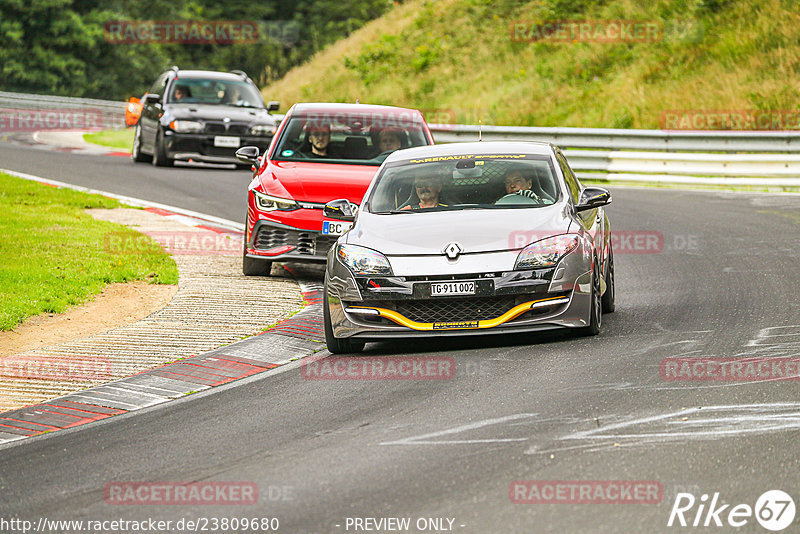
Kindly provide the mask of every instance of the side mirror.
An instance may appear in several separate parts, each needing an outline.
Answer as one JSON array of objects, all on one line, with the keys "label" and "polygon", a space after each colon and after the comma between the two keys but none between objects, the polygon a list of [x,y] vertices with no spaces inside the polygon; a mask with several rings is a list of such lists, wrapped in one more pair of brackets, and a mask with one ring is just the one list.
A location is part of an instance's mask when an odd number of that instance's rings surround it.
[{"label": "side mirror", "polygon": [[576,212],[594,209],[611,203],[612,198],[610,192],[604,188],[596,187],[586,187],[581,194],[579,203],[575,207]]},{"label": "side mirror", "polygon": [[259,148],[255,146],[246,146],[238,149],[235,154],[236,157],[240,162],[251,165],[256,164],[259,154]]},{"label": "side mirror", "polygon": [[270,101],[267,105],[267,110],[271,112],[272,111],[276,111],[279,109],[280,105],[279,101]]},{"label": "side mirror", "polygon": [[338,220],[353,221],[357,213],[359,206],[350,202],[346,199],[339,199],[328,202],[324,207],[323,212],[325,217]]},{"label": "side mirror", "polygon": [[143,104],[156,104],[161,102],[161,95],[149,93],[144,96],[143,100]]}]

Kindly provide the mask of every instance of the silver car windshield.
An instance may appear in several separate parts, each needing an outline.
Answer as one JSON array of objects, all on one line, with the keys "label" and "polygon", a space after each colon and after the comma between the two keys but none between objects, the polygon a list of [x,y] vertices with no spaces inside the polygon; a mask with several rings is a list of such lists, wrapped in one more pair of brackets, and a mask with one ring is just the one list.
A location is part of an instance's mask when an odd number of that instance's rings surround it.
[{"label": "silver car windshield", "polygon": [[368,211],[374,213],[410,213],[437,210],[519,208],[536,208],[554,204],[560,196],[552,160],[546,155],[534,155],[510,154],[481,156],[476,155],[441,156],[398,162],[387,165],[379,176],[368,201]]}]

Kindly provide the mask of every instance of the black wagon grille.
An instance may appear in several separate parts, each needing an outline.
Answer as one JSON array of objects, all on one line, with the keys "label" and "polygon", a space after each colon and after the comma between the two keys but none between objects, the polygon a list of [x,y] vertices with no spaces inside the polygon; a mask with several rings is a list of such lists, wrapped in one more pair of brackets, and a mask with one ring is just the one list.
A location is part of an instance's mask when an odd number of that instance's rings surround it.
[{"label": "black wagon grille", "polygon": [[503,296],[501,297],[466,298],[443,298],[439,300],[406,300],[396,301],[396,311],[409,319],[419,322],[444,322],[492,319],[501,315],[515,306],[515,296]]},{"label": "black wagon grille", "polygon": [[218,122],[206,122],[205,127],[205,133],[211,134],[230,135],[244,135],[248,132],[249,124],[242,124]]},{"label": "black wagon grille", "polygon": [[328,250],[337,240],[339,236],[330,236],[316,233],[266,226],[261,226],[258,231],[255,242],[256,249],[266,250],[282,246],[289,245],[296,247],[292,252],[302,254],[324,256]]}]

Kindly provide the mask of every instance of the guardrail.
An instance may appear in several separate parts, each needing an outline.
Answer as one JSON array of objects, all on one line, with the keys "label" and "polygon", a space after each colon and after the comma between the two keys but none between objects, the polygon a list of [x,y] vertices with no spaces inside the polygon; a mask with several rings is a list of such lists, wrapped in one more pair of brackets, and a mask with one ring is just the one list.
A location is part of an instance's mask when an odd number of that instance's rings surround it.
[{"label": "guardrail", "polygon": [[[492,126],[481,126],[481,139],[488,141],[543,141],[559,145],[580,179],[598,179],[616,181],[744,185],[800,187],[800,131],[682,131]],[[479,135],[479,125],[431,124],[436,143],[476,141]]]},{"label": "guardrail", "polygon": [[0,132],[29,131],[56,129],[108,129],[125,127],[124,118],[125,102],[91,99],[5,92],[0,92]]},{"label": "guardrail", "polygon": [[[744,185],[800,186],[800,131],[684,131],[496,126],[486,125],[480,128],[482,139],[505,141],[513,140],[550,142],[561,147],[579,177],[623,181],[707,183],[740,183]],[[45,129],[70,127],[70,121],[96,122],[92,126],[98,128],[123,128],[125,102],[4,92],[0,92],[0,128],[6,131],[15,129],[9,123],[10,116],[22,130]],[[478,139],[479,125],[430,124],[436,143],[474,141]],[[273,115],[279,122],[283,115]]]},{"label": "guardrail", "polygon": [[[486,126],[481,127],[483,140],[513,140],[550,142],[564,148],[602,149],[611,150],[678,151],[735,153],[740,152],[761,153],[765,152],[800,153],[800,131],[683,131],[592,128],[520,127],[506,126]],[[447,143],[452,142],[474,141],[478,139],[479,125],[431,124],[431,129],[437,142]]]}]

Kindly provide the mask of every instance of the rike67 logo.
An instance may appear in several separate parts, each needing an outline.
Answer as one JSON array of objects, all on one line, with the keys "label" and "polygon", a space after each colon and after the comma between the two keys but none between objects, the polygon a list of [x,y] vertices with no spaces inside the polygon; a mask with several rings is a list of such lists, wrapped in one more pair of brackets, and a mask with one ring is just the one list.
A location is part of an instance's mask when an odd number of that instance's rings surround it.
[{"label": "rike67 logo", "polygon": [[750,523],[753,518],[766,530],[775,532],[784,530],[793,523],[796,511],[795,504],[791,496],[782,490],[769,490],[762,494],[756,501],[753,507],[747,504],[732,505],[721,500],[719,492],[715,492],[709,501],[709,494],[702,494],[698,500],[692,493],[677,493],[668,519],[667,526],[694,527],[721,527],[726,525],[737,529]]}]

